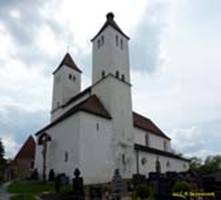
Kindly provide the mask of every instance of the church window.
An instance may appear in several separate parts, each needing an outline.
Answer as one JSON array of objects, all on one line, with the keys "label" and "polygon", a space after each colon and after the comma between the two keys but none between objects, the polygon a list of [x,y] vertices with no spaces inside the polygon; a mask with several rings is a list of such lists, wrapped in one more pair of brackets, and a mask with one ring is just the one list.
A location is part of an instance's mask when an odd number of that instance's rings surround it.
[{"label": "church window", "polygon": [[68,152],[65,152],[65,157],[64,161],[67,162],[68,162]]},{"label": "church window", "polygon": [[76,79],[76,78],[73,74],[73,81],[77,80]]},{"label": "church window", "polygon": [[119,42],[119,38],[117,34],[115,37],[116,46],[118,46]]},{"label": "church window", "polygon": [[125,81],[125,75],[123,73],[121,76],[121,80],[124,81]]},{"label": "church window", "polygon": [[120,48],[123,49],[123,39],[121,37],[120,44]]},{"label": "church window", "polygon": [[168,169],[170,166],[170,161],[167,161],[166,166]]},{"label": "church window", "polygon": [[99,123],[97,123],[96,126],[97,131],[99,131]]},{"label": "church window", "polygon": [[69,75],[69,79],[71,80],[72,79],[72,75],[70,73]]},{"label": "church window", "polygon": [[98,50],[100,47],[100,39],[98,39],[97,44]]},{"label": "church window", "polygon": [[145,145],[148,146],[149,146],[149,135],[147,133],[145,136]]},{"label": "church window", "polygon": [[102,78],[106,77],[105,76],[105,71],[103,69],[102,74]]},{"label": "church window", "polygon": [[104,44],[104,36],[102,34],[101,39],[101,46],[105,45]]},{"label": "church window", "polygon": [[165,141],[163,142],[164,150],[165,151],[167,151],[167,142]]},{"label": "church window", "polygon": [[119,71],[116,71],[116,78],[119,78]]},{"label": "church window", "polygon": [[126,163],[125,154],[122,154],[122,162],[124,166]]},{"label": "church window", "polygon": [[145,157],[144,156],[141,160],[141,164],[144,165],[145,165],[147,161]]}]

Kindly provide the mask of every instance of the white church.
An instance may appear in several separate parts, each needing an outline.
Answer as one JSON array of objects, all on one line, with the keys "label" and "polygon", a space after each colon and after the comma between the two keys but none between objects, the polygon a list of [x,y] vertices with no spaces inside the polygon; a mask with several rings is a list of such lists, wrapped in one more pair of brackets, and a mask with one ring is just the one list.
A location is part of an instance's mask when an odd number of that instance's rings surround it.
[{"label": "white church", "polygon": [[171,147],[171,139],[158,127],[148,118],[137,113],[132,110],[132,106],[129,55],[129,38],[120,28],[114,20],[114,14],[108,12],[106,21],[100,30],[91,40],[93,48],[92,53],[92,85],[84,90],[81,90],[81,76],[82,72],[72,59],[68,52],[53,74],[53,92],[51,116],[51,120],[49,124],[41,129],[36,134],[37,143],[35,161],[35,166],[38,170],[39,174],[46,172],[46,177],[52,168],[56,174],[64,173],[72,179],[74,169],[79,168],[86,184],[97,183],[103,183],[111,181],[115,169],[119,169],[123,178],[131,178],[133,174],[139,173],[148,176],[148,172],[154,172],[156,160],[159,160],[162,172],[173,171],[186,171],[189,167],[189,160],[174,153]]}]

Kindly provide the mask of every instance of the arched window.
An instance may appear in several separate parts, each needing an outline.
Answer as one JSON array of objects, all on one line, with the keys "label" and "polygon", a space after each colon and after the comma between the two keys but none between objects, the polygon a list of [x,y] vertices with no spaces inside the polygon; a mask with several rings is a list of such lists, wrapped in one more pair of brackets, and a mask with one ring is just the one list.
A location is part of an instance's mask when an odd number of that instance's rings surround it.
[{"label": "arched window", "polygon": [[100,39],[98,39],[97,44],[98,50],[100,47]]},{"label": "arched window", "polygon": [[123,49],[123,39],[121,37],[120,44],[120,48]]},{"label": "arched window", "polygon": [[149,136],[146,132],[145,139],[145,145],[148,146],[149,146]]},{"label": "arched window", "polygon": [[125,75],[123,73],[121,76],[121,80],[124,81],[125,81]]},{"label": "arched window", "polygon": [[117,34],[115,37],[116,46],[120,45],[119,44],[119,38]]},{"label": "arched window", "polygon": [[170,161],[167,161],[166,166],[168,169],[170,166]]},{"label": "arched window", "polygon": [[116,71],[116,78],[119,78],[119,71]]},{"label": "arched window", "polygon": [[73,74],[73,81],[77,80],[76,79],[76,78]]},{"label": "arched window", "polygon": [[105,45],[104,44],[104,36],[102,34],[101,39],[101,46]]},{"label": "arched window", "polygon": [[65,157],[64,161],[67,162],[68,162],[68,152],[65,152]]},{"label": "arched window", "polygon": [[99,130],[99,123],[96,123],[96,128],[98,132]]},{"label": "arched window", "polygon": [[72,75],[70,73],[69,75],[69,80],[73,79],[72,78]]},{"label": "arched window", "polygon": [[122,154],[122,162],[124,166],[126,163],[125,154]]},{"label": "arched window", "polygon": [[163,141],[164,151],[167,151],[167,142],[165,141]]},{"label": "arched window", "polygon": [[102,78],[106,77],[105,76],[105,71],[103,69],[102,74]]}]

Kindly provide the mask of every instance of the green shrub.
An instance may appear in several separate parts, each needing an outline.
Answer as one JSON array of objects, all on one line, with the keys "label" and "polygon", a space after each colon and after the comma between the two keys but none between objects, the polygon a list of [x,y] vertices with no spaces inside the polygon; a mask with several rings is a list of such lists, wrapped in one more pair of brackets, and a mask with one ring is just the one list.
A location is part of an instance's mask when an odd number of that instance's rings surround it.
[{"label": "green shrub", "polygon": [[140,197],[142,199],[149,198],[153,199],[154,193],[153,187],[152,187],[149,185],[140,185],[136,187],[135,194],[136,197]]},{"label": "green shrub", "polygon": [[177,182],[173,185],[172,190],[174,192],[189,192],[190,191],[190,187],[189,183],[188,183],[185,181],[175,181]]}]

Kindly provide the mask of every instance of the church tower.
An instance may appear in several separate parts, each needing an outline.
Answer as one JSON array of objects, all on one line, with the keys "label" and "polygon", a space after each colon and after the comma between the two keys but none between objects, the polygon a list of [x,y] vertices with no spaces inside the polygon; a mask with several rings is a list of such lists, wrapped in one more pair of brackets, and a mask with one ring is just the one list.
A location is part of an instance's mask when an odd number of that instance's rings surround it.
[{"label": "church tower", "polygon": [[114,16],[113,13],[108,13],[106,17],[106,21],[100,30],[91,41],[93,46],[93,55],[92,60],[93,70],[92,79],[94,86],[91,91],[98,96],[112,117],[112,133],[111,146],[110,148],[112,152],[112,169],[119,169],[121,174],[124,178],[128,178],[132,176],[134,164],[134,137],[133,128],[132,107],[131,90],[129,64],[129,49],[128,45],[129,37],[125,34],[123,32],[114,20]]},{"label": "church tower", "polygon": [[93,71],[92,78],[93,84],[102,78],[109,74],[111,74],[124,81],[130,83],[129,64],[129,60],[128,43],[129,37],[125,34],[123,32],[119,27],[114,20],[114,14],[109,12],[106,16],[106,21],[100,30],[91,41],[93,46]]},{"label": "church tower", "polygon": [[53,89],[52,102],[51,121],[53,121],[62,111],[62,106],[72,97],[79,93],[81,89],[81,71],[74,62],[72,58],[69,53],[67,53],[60,64],[57,68],[53,73]]}]

